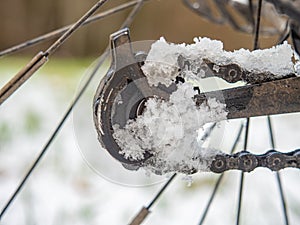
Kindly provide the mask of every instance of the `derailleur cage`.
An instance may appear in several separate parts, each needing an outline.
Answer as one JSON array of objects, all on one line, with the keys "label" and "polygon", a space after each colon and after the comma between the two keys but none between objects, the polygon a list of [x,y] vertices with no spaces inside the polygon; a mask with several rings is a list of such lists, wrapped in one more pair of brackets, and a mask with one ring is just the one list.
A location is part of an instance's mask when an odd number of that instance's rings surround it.
[{"label": "derailleur cage", "polygon": [[172,92],[176,90],[176,86],[172,85],[169,87],[162,85],[155,87],[148,84],[147,79],[141,69],[142,64],[146,57],[146,54],[142,52],[133,53],[132,47],[130,39],[129,29],[126,28],[114,33],[110,36],[112,61],[111,65],[107,73],[100,83],[95,94],[93,103],[94,119],[95,126],[98,134],[98,138],[101,144],[109,153],[112,156],[123,164],[125,168],[133,169],[137,169],[148,159],[152,156],[149,152],[145,152],[143,159],[137,160],[126,158],[121,153],[121,148],[113,137],[114,131],[113,126],[118,124],[120,128],[124,128],[129,120],[134,120],[143,112],[146,101],[150,98],[159,98],[167,100]]}]

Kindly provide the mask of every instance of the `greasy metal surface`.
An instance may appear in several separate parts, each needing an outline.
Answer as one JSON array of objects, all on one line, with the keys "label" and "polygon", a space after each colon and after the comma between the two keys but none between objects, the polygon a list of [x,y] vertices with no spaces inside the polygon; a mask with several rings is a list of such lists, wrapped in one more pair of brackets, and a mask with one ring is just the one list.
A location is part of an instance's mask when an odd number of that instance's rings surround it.
[{"label": "greasy metal surface", "polygon": [[294,168],[300,168],[300,148],[291,152],[285,153],[280,152],[273,150],[271,150],[261,155],[256,155],[247,151],[243,151],[232,155],[225,154],[221,155],[217,155],[210,165],[210,171],[217,173],[221,173],[230,170],[241,170],[244,172],[249,172],[253,171],[256,167],[263,167],[268,168],[273,171],[277,171],[282,169],[291,167]]},{"label": "greasy metal surface", "polygon": [[[238,81],[243,81],[249,84],[258,84],[270,81],[277,80],[278,78],[279,77],[269,72],[266,72],[260,73],[248,71],[242,68],[238,65],[233,63],[232,64],[224,65],[218,65],[212,62],[207,59],[203,59],[203,60],[207,65],[212,73],[213,71],[213,76],[219,77],[230,83],[234,83]],[[295,74],[287,74],[280,77],[283,78],[296,77]],[[214,68],[218,68],[217,70]]]},{"label": "greasy metal surface", "polygon": [[300,112],[300,77],[293,77],[291,78],[283,79],[270,82],[266,82],[261,84],[249,85],[244,86],[236,88],[222,90],[222,98],[220,98],[220,91],[206,93],[195,96],[195,100],[197,105],[201,104],[206,99],[206,95],[217,98],[221,102],[226,104],[226,108],[228,111],[228,119],[240,118],[244,118],[267,115],[289,113],[296,112]]},{"label": "greasy metal surface", "polygon": [[[122,150],[116,141],[113,136],[113,125],[117,124],[122,129],[130,119],[134,119],[143,112],[144,103],[150,98],[157,97],[167,100],[172,92],[177,89],[174,83],[170,88],[160,85],[157,87],[150,87],[141,69],[137,58],[146,58],[137,56],[133,53],[128,29],[123,29],[111,35],[112,63],[110,68],[104,79],[100,83],[94,99],[94,120],[100,143],[113,157],[122,163],[125,168],[130,169],[137,169],[147,163],[151,163],[156,158],[149,158],[153,156],[146,151],[143,160],[134,160],[125,158],[120,152]],[[269,74],[252,74],[236,64],[216,65],[208,60],[204,59],[201,63],[201,69],[206,68],[205,77],[216,76],[222,78],[228,82],[245,81],[249,83],[261,82],[258,84],[249,84],[244,86],[218,91],[203,93],[194,96],[195,103],[199,106],[204,101],[208,98],[215,98],[226,105],[228,113],[227,119],[243,118],[266,115],[296,112],[300,112],[300,77],[297,77],[293,74],[287,75],[284,79],[274,80],[276,76]],[[243,171],[250,171],[260,164],[255,157],[249,153],[243,152],[238,159],[246,163],[243,167]],[[191,62],[180,56],[178,61],[182,74],[185,67],[197,72],[200,68],[189,68],[195,65],[199,66],[199,64]],[[233,166],[236,162],[232,159],[230,159]],[[239,164],[232,167],[239,168]],[[218,163],[223,162],[220,159]],[[213,156],[210,161],[214,159]]]},{"label": "greasy metal surface", "polygon": [[157,97],[164,99],[168,99],[171,92],[175,90],[175,86],[173,85],[168,88],[164,86],[160,85],[157,87],[150,87],[140,67],[140,65],[133,54],[130,42],[129,30],[127,28],[119,31],[111,35],[112,63],[110,68],[104,79],[100,83],[94,98],[94,121],[100,143],[114,158],[123,163],[124,167],[131,169],[137,169],[141,163],[148,159],[151,155],[146,152],[142,160],[134,160],[125,158],[120,152],[121,150],[120,146],[116,142],[113,136],[113,125],[118,125],[122,129],[130,119],[135,119],[143,110],[143,104],[148,98]]},{"label": "greasy metal surface", "polygon": [[[248,84],[257,84],[280,79],[279,77],[269,72],[265,72],[261,73],[248,71],[237,64],[232,63],[225,65],[219,65],[205,58],[194,59],[192,60],[188,59],[181,55],[179,55],[177,60],[181,73],[183,73],[187,70],[193,73],[198,77],[200,73],[201,78],[218,77],[224,80],[229,83],[234,83],[240,81],[246,82]],[[287,74],[280,77],[283,78],[295,77],[295,74]]]},{"label": "greasy metal surface", "polygon": [[[94,120],[96,129],[98,134],[99,140],[103,147],[115,158],[119,161],[123,163],[130,164],[134,164],[138,163],[137,161],[129,160],[125,158],[119,153],[121,150],[113,137],[113,131],[111,119],[113,106],[113,103],[119,93],[127,84],[129,80],[138,79],[141,75],[140,68],[135,62],[133,55],[131,51],[129,35],[129,29],[124,29],[111,35],[110,40],[111,38],[112,58],[112,65],[104,79],[100,83],[97,90],[94,101]],[[121,69],[116,73],[117,68],[119,68],[126,64],[130,65]],[[146,158],[150,157],[145,155],[145,159]],[[123,44],[127,43],[127,45]],[[123,46],[119,48],[119,46]]]},{"label": "greasy metal surface", "polygon": [[217,65],[207,59],[203,59],[204,62],[208,67],[212,73],[211,72],[211,76],[214,76],[219,77],[230,83],[234,83],[238,81],[244,81],[244,76],[243,70],[241,67],[236,64],[229,64],[225,66]]}]

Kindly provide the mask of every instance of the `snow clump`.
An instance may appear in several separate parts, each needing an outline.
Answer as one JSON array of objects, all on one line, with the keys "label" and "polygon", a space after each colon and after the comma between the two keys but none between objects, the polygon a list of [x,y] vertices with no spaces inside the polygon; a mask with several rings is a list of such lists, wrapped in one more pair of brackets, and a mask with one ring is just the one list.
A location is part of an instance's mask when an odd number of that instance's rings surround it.
[{"label": "snow clump", "polygon": [[[223,42],[216,40],[212,40],[208,38],[194,38],[194,43],[188,45],[184,43],[182,44],[177,44],[169,43],[163,38],[159,38],[161,39],[153,43],[147,57],[142,69],[148,80],[149,84],[157,86],[160,83],[168,86],[173,82],[178,74],[178,57],[181,56],[191,61],[198,61],[200,66],[202,59],[206,59],[218,65],[227,65],[232,63],[237,64],[242,68],[250,72],[259,73],[268,72],[280,78],[281,77],[295,72],[294,65],[291,59],[293,58],[293,50],[289,44],[285,41],[283,44],[267,49],[260,49],[252,51],[243,48],[232,52],[223,50]],[[203,73],[203,71],[199,71],[199,78]]]}]

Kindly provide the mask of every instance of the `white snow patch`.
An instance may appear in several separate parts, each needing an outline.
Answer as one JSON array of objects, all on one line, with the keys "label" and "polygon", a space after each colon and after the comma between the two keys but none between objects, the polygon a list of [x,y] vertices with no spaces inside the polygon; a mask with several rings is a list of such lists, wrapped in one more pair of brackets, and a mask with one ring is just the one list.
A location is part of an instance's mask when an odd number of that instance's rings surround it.
[{"label": "white snow patch", "polygon": [[215,155],[216,150],[208,150],[201,147],[197,140],[198,135],[198,131],[204,124],[214,121],[214,122],[226,119],[227,113],[225,110],[225,104],[220,103],[212,98],[197,107],[193,99],[195,92],[192,85],[188,83],[178,84],[178,89],[171,94],[169,101],[162,100],[157,98],[147,100],[145,112],[135,120],[130,120],[122,130],[118,125],[113,125],[114,133],[114,137],[122,150],[120,153],[126,158],[133,159],[142,159],[146,151],[154,155],[153,160],[144,166],[156,173],[165,173],[173,171],[189,171],[193,169],[204,171],[208,169],[205,160]]},{"label": "white snow patch", "polygon": [[[291,47],[287,42],[269,49],[250,51],[245,49],[241,49],[231,52],[223,50],[223,42],[216,40],[212,40],[208,38],[195,38],[193,45],[168,43],[163,37],[152,45],[142,69],[147,78],[149,84],[156,86],[160,83],[167,86],[171,85],[179,74],[179,69],[182,69],[181,74],[187,82],[183,84],[179,84],[176,91],[172,93],[168,101],[157,98],[147,100],[145,112],[135,120],[128,121],[125,127],[120,129],[119,125],[113,125],[114,133],[114,137],[122,150],[120,152],[126,159],[135,160],[139,160],[143,159],[146,152],[155,155],[145,162],[143,166],[147,170],[160,174],[177,171],[176,172],[189,173],[194,170],[203,171],[207,171],[209,163],[218,151],[213,149],[206,149],[197,141],[199,129],[209,122],[215,122],[226,119],[227,113],[225,109],[225,105],[211,98],[197,107],[193,99],[195,93],[192,85],[188,83],[200,79],[205,76],[203,64],[203,59],[207,59],[216,64],[212,70],[219,72],[220,65],[237,64],[243,69],[253,73],[260,73],[267,72],[268,76],[273,76],[280,77],[294,72],[294,65],[291,60],[293,56],[293,51]],[[193,64],[189,65],[182,63],[179,66],[180,56]]]},{"label": "white snow patch", "polygon": [[[149,84],[157,86],[160,83],[167,85],[170,85],[177,75],[179,66],[177,61],[180,54],[183,57],[192,61],[197,60],[199,65],[192,65],[195,67],[200,66],[203,58],[207,59],[218,65],[225,65],[233,63],[237,64],[242,68],[248,71],[257,73],[268,72],[280,77],[295,72],[293,63],[291,59],[293,58],[293,50],[290,45],[286,42],[282,44],[268,49],[256,50],[252,51],[245,49],[234,50],[233,52],[223,50],[223,42],[216,40],[212,40],[208,38],[194,38],[194,44],[177,44],[169,43],[163,38],[159,38],[161,39],[153,43],[146,59],[145,64],[142,68],[143,72],[147,76]],[[199,77],[204,74],[200,70]]]}]

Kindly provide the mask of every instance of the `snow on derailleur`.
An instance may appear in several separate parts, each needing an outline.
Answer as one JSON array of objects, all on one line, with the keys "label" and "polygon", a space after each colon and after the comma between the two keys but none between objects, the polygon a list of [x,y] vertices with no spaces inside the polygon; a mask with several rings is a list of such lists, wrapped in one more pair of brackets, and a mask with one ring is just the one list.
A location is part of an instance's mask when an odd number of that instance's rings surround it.
[{"label": "snow on derailleur", "polygon": [[129,120],[124,128],[120,129],[118,125],[113,126],[114,132],[114,137],[122,150],[120,153],[124,155],[125,158],[142,160],[146,151],[153,155],[142,164],[143,169],[149,170],[158,174],[163,174],[169,172],[180,172],[189,174],[198,171],[208,171],[208,167],[213,158],[218,152],[217,150],[202,148],[198,140],[198,132],[206,123],[215,122],[226,119],[227,112],[225,110],[225,104],[219,103],[213,98],[202,104],[198,107],[193,100],[193,96],[196,94],[191,84],[187,83],[177,84],[177,90],[172,93],[168,101],[157,98],[152,98],[147,101],[144,113],[133,120]]},{"label": "snow on derailleur", "polygon": [[[206,96],[206,100],[199,104],[195,104],[195,96],[199,91],[194,88],[193,81],[220,74],[223,79],[228,80],[222,74],[228,66],[235,69],[234,73],[230,70],[227,75],[238,75],[236,68],[241,70],[241,81],[254,81],[258,79],[245,79],[246,75],[264,74],[269,79],[275,79],[295,72],[292,61],[293,51],[288,43],[268,49],[252,51],[242,49],[232,52],[224,51],[222,42],[205,38],[196,38],[195,43],[190,45],[182,44],[177,45],[168,43],[162,38],[153,44],[141,69],[132,66],[128,69],[122,70],[124,75],[128,72],[127,90],[119,88],[121,94],[112,94],[109,87],[114,81],[114,76],[110,77],[97,92],[101,93],[96,98],[95,122],[100,141],[107,150],[128,169],[134,170],[141,169],[159,174],[163,174],[171,172],[178,172],[190,174],[200,171],[208,171],[211,163],[217,154],[222,154],[220,150],[204,148],[199,140],[199,130],[207,123],[226,120],[228,112],[225,104],[212,97]],[[141,102],[133,103],[126,100],[126,95],[139,92],[141,96],[134,97]],[[123,111],[129,112],[126,120],[120,115],[115,115]],[[119,54],[116,59],[128,60],[128,53],[122,58]],[[127,108],[133,107],[138,113],[130,117],[132,110]],[[106,84],[109,94],[105,95],[103,90]],[[122,47],[121,54],[131,49]],[[112,39],[113,46],[117,47],[117,40]],[[128,71],[136,71],[137,75],[130,77],[132,73]],[[162,90],[167,95],[167,97],[161,97]],[[144,93],[156,93],[151,96]],[[120,32],[115,36],[120,39]],[[106,132],[111,132],[112,139]],[[105,115],[111,111],[113,115]],[[105,102],[109,105],[100,106]],[[129,31],[124,33],[129,36]],[[113,50],[113,55],[118,52]],[[111,124],[106,123],[108,119]],[[101,106],[101,111],[97,109]],[[118,122],[121,118],[123,122]]]}]

